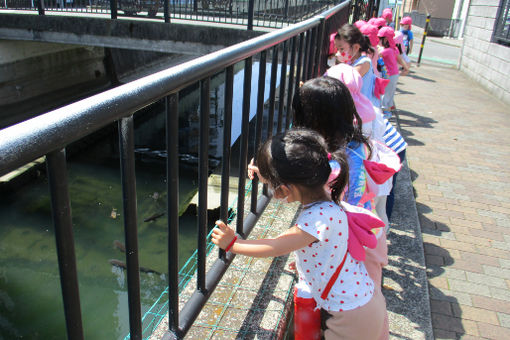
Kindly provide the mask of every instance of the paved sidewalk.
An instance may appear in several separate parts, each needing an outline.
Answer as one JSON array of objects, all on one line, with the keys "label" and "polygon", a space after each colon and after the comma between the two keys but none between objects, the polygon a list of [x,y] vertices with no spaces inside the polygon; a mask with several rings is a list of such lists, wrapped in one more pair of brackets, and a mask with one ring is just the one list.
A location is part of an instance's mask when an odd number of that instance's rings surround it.
[{"label": "paved sidewalk", "polygon": [[396,98],[399,120],[403,134],[409,144],[407,154],[423,238],[429,288],[433,331],[436,339],[510,339],[510,106],[501,102],[461,72],[451,68],[424,64],[419,68],[413,67],[410,76],[400,78]]}]

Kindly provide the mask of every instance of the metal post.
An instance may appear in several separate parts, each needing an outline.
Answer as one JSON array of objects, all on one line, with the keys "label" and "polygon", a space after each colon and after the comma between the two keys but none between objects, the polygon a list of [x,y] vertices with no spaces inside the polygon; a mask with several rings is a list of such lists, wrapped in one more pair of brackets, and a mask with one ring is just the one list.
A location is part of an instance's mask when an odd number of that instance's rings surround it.
[{"label": "metal post", "polygon": [[67,178],[65,150],[58,150],[47,155],[48,180],[50,188],[53,220],[55,227],[55,233],[61,285],[68,339],[83,339],[83,333],[79,292],[72,222]]},{"label": "metal post", "polygon": [[197,263],[197,289],[203,293],[206,289],[206,248],[207,226],[207,208],[208,202],[207,197],[209,168],[208,170],[209,136],[210,102],[210,77],[200,81],[200,129],[199,156],[198,183],[199,187],[198,206],[198,233],[197,252],[198,256]]},{"label": "metal post", "polygon": [[123,201],[124,227],[126,254],[128,293],[129,319],[130,329],[130,339],[142,340],[141,310],[140,295],[140,277],[138,253],[137,210],[135,169],[134,152],[134,127],[133,116],[122,119],[118,121],[120,152],[121,174]]},{"label": "metal post", "polygon": [[418,57],[417,66],[420,66],[421,59],[425,42],[427,34],[431,16],[430,14],[427,14],[426,22],[424,30],[421,44],[420,49],[419,55]]},{"label": "metal post", "polygon": [[170,15],[169,10],[170,12],[169,0],[164,0],[164,22],[166,23],[170,23]]},{"label": "metal post", "polygon": [[178,91],[166,97],[166,137],[167,159],[167,214],[168,218],[167,222],[168,228],[168,265],[169,297],[169,330],[178,334],[179,320],[179,302],[178,289],[179,283],[178,278],[179,264],[179,260],[178,256],[179,252],[179,172],[178,144],[178,118],[179,114],[178,109]]},{"label": "metal post", "polygon": [[[111,15],[111,19],[117,19],[118,14],[117,11],[118,7],[117,0],[110,0],[110,7]],[[39,0],[41,1],[43,0]]]},{"label": "metal post", "polygon": [[44,0],[37,0],[38,14],[41,15],[45,15],[44,2]]},{"label": "metal post", "polygon": [[254,14],[254,0],[249,0],[248,7],[248,21],[247,30],[253,30]]}]

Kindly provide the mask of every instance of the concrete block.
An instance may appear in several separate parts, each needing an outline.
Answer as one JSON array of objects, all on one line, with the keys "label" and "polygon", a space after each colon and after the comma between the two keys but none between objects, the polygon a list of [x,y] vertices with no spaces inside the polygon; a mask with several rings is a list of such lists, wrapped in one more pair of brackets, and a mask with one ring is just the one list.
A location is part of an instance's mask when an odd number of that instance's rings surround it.
[{"label": "concrete block", "polygon": [[470,5],[471,3],[471,6],[477,5],[475,6],[498,6],[500,1],[498,0],[471,0]]},{"label": "concrete block", "polygon": [[494,43],[491,43],[489,47],[488,53],[491,55],[495,56],[503,60],[510,60],[510,47]]}]

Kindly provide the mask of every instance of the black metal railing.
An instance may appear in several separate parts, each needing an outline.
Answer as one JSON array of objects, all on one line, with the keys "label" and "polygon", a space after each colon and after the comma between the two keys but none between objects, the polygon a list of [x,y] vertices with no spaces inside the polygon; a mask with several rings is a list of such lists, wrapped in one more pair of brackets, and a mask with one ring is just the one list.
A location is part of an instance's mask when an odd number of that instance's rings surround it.
[{"label": "black metal railing", "polygon": [[493,37],[493,41],[503,45],[510,46],[510,0],[501,0],[498,11],[495,23],[495,27]]},{"label": "black metal railing", "polygon": [[[205,248],[207,229],[207,204],[210,85],[210,77],[220,72],[225,72],[226,83],[223,145],[220,217],[227,220],[230,167],[230,125],[233,114],[242,114],[242,131],[240,137],[240,157],[238,170],[240,198],[245,196],[246,172],[250,139],[254,140],[255,147],[264,139],[281,130],[289,128],[291,122],[289,108],[294,91],[299,82],[321,74],[325,69],[329,37],[349,16],[349,2],[346,1],[319,15],[297,24],[224,49],[115,88],[7,128],[0,132],[0,177],[46,154],[49,182],[68,339],[83,339],[83,332],[76,265],[65,152],[68,145],[114,122],[118,122],[121,175],[123,198],[128,290],[130,339],[142,339],[140,301],[140,269],[138,261],[137,218],[133,115],[146,106],[164,98],[166,102],[167,185],[169,309],[169,329],[164,338],[183,338],[235,256],[222,252],[206,273]],[[178,274],[179,191],[178,154],[178,128],[179,90],[198,82],[200,86],[200,119],[198,233],[197,288],[183,308],[179,311]],[[236,219],[237,232],[247,237],[270,199],[265,187],[262,196],[257,193],[257,181],[254,181],[249,211],[245,214],[244,200],[238,199]],[[256,128],[255,136],[250,136],[248,129],[251,91],[252,65],[254,59],[258,59],[260,70],[257,89]],[[232,113],[234,64],[244,62],[243,111]],[[270,93],[266,136],[262,134],[266,62],[271,57]],[[276,108],[276,79],[278,66],[281,74],[278,103]]]},{"label": "black metal railing", "polygon": [[120,16],[146,16],[152,18],[164,19],[168,23],[171,19],[194,20],[244,25],[251,29],[255,27],[269,27],[278,28],[304,20],[325,10],[329,6],[339,2],[331,0],[201,0],[34,0],[7,0],[0,4],[0,9],[17,9],[38,11],[41,16],[49,12],[72,12],[110,15],[113,20]]}]

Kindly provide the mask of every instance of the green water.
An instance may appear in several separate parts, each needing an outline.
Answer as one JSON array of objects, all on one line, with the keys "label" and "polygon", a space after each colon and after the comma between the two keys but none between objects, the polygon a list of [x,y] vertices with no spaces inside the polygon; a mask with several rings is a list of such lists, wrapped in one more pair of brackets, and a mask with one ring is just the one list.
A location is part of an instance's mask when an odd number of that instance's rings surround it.
[{"label": "green water", "polygon": [[[50,200],[47,180],[43,178],[14,192],[0,192],[0,339],[66,339],[66,332]],[[126,271],[110,264],[109,259],[115,259],[125,262],[125,254],[113,245],[116,239],[124,244],[123,212],[119,160],[94,156],[68,161],[69,189],[71,202],[82,314],[85,339],[121,339],[129,333]],[[138,216],[139,260],[141,266],[163,273],[167,272],[167,236],[166,215],[150,222],[143,222],[147,217],[166,211],[166,193],[165,168],[161,165],[136,163]],[[142,314],[152,305],[167,285],[165,274],[141,273]],[[181,267],[196,247],[195,216],[181,217],[179,245],[179,260]],[[196,190],[196,178],[193,172],[182,170],[180,182],[180,201],[187,200]]]}]

